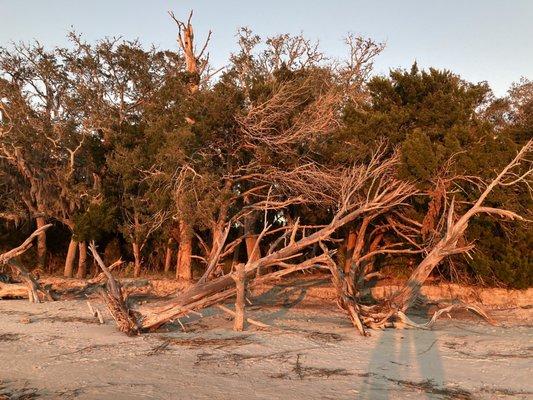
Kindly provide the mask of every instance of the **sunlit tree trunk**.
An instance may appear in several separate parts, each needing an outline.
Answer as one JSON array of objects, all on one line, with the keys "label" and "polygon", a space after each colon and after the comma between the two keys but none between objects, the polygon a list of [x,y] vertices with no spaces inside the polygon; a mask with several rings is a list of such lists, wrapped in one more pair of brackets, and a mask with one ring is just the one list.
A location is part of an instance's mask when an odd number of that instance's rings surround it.
[{"label": "sunlit tree trunk", "polygon": [[235,279],[236,287],[236,299],[235,308],[234,331],[243,331],[244,327],[244,323],[245,315],[244,317],[245,299],[245,281],[246,277],[245,270],[245,265],[241,263],[236,265],[236,275]]},{"label": "sunlit tree trunk", "polygon": [[177,260],[176,274],[176,278],[180,280],[188,281],[192,280],[192,267],[191,263],[192,249],[192,239],[189,225],[185,221],[181,220],[179,224],[179,246]]},{"label": "sunlit tree trunk", "polygon": [[[258,236],[254,234],[254,223],[255,221],[253,213],[245,217],[244,226],[245,242],[248,260],[249,262],[253,262],[261,258],[261,252],[259,247],[257,248],[255,253],[252,253],[257,241]],[[245,204],[249,204],[249,199],[245,196]]]},{"label": "sunlit tree trunk", "polygon": [[87,247],[85,242],[80,242],[78,246],[79,253],[78,264],[78,268],[76,278],[81,279],[85,278],[86,273],[87,269]]},{"label": "sunlit tree trunk", "polygon": [[[45,230],[38,235],[37,240],[37,266],[42,269],[45,270],[46,267],[47,255],[46,232]],[[36,217],[36,223],[37,229],[42,227],[46,225],[46,221],[44,217]]]},{"label": "sunlit tree trunk", "polygon": [[346,239],[345,259],[344,268],[344,272],[345,274],[349,274],[351,268],[352,258],[356,241],[356,234],[354,230],[350,230]]},{"label": "sunlit tree trunk", "polygon": [[135,240],[132,244],[132,248],[134,257],[134,277],[136,278],[140,276],[141,269],[140,250],[139,245]]},{"label": "sunlit tree trunk", "polygon": [[167,273],[169,272],[171,267],[172,253],[172,249],[171,245],[172,239],[168,239],[166,249],[165,257],[164,272]]},{"label": "sunlit tree trunk", "polygon": [[74,263],[76,255],[78,245],[77,241],[74,240],[74,238],[71,238],[68,248],[64,269],[64,276],[69,278],[73,276],[74,267]]}]

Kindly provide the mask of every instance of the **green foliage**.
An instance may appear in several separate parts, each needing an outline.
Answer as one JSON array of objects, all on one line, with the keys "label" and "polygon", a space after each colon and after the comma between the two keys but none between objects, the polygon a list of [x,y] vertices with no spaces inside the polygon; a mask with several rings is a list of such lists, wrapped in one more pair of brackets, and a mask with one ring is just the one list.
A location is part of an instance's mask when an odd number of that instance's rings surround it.
[{"label": "green foliage", "polygon": [[103,203],[101,204],[92,204],[82,213],[78,214],[75,218],[74,235],[77,241],[100,241],[104,235],[114,232],[117,226],[117,208],[107,203]]},{"label": "green foliage", "polygon": [[[78,241],[100,240],[112,236],[138,244],[144,255],[157,253],[176,233],[179,221],[185,221],[203,243],[213,244],[225,224],[230,224],[232,239],[247,229],[255,235],[261,218],[275,226],[299,218],[301,224],[328,224],[337,204],[324,196],[318,200],[303,196],[320,192],[319,181],[292,179],[309,164],[337,172],[356,162],[365,162],[377,148],[400,152],[399,178],[415,182],[421,190],[429,192],[439,179],[450,183],[451,176],[478,177],[489,181],[533,134],[533,84],[525,80],[512,87],[507,98],[494,100],[487,83],[469,83],[450,71],[431,68],[421,71],[415,63],[410,70],[391,70],[388,76],[368,77],[373,57],[383,48],[370,41],[359,42],[373,53],[360,66],[352,58],[345,67],[327,62],[317,48],[300,36],[280,35],[263,40],[245,28],[239,34],[240,49],[217,79],[205,82],[200,74],[188,72],[180,53],[145,49],[136,41],[106,39],[91,45],[72,33],[72,47],[47,51],[38,44],[0,51],[0,214],[21,219],[43,215],[71,231]],[[461,271],[489,284],[528,287],[532,282],[533,234],[526,224],[500,221],[484,216],[472,221],[466,240],[477,245],[473,260],[456,259]],[[505,208],[529,216],[533,206],[528,190],[497,188],[487,202],[488,206]],[[480,194],[475,178],[452,183],[462,186],[454,194],[460,212]],[[377,260],[399,275],[409,270],[403,257],[380,256]],[[411,199],[411,218],[422,220],[431,200],[428,196]],[[268,198],[287,205],[265,213],[252,207]],[[263,124],[253,127],[253,113],[266,109]],[[311,121],[329,112],[334,116],[322,126]],[[278,135],[279,142],[262,140],[261,136]],[[336,100],[329,105],[319,102],[330,95]],[[402,239],[388,232],[387,243]],[[284,142],[285,137],[300,129],[302,133]],[[197,92],[189,90],[192,84],[200,84]],[[248,129],[261,131],[255,137]]]}]

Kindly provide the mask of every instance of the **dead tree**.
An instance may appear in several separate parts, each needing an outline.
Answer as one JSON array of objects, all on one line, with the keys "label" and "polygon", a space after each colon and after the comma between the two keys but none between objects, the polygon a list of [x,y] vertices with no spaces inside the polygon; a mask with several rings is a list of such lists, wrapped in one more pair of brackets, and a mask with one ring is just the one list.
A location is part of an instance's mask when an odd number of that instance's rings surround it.
[{"label": "dead tree", "polygon": [[[301,226],[297,220],[293,225],[273,230],[265,218],[263,230],[259,235],[256,248],[267,235],[278,234],[278,239],[272,242],[268,251],[257,260],[250,259],[244,266],[244,271],[249,287],[311,268],[329,268],[331,257],[335,251],[324,248],[324,254],[302,259],[307,248],[319,243],[327,243],[338,229],[355,220],[378,211],[391,210],[404,205],[406,200],[417,192],[413,185],[397,180],[394,175],[395,167],[398,161],[397,156],[384,160],[379,154],[368,164],[348,169],[339,180],[338,174],[334,179],[324,181],[336,182],[339,186],[334,190],[341,195],[337,207],[337,211],[328,225],[315,227]],[[235,294],[235,272],[214,279],[201,281],[186,291],[178,294],[173,299],[136,307],[139,317],[136,325],[126,324],[121,325],[121,329],[128,326],[143,330],[153,330],[167,322],[193,311],[217,304]],[[256,204],[258,208],[268,209],[280,207],[279,200],[266,198]],[[256,277],[256,270],[277,265],[281,270]],[[114,306],[114,310],[122,310],[124,319],[128,319],[129,310]],[[114,294],[111,298],[120,299],[119,294]],[[297,195],[293,201],[301,201]]]},{"label": "dead tree", "polygon": [[[205,53],[211,37],[211,32],[210,30],[205,41],[200,51],[196,50],[194,38],[194,31],[192,23],[193,12],[192,9],[186,23],[178,19],[173,12],[169,12],[169,14],[176,24],[178,28],[177,42],[184,55],[186,64],[186,68],[188,75],[188,85],[189,93],[193,96],[199,89],[202,74],[205,72],[209,62],[209,53]],[[181,280],[188,281],[192,280],[192,272],[191,267],[193,240],[192,228],[189,223],[185,218],[180,218],[178,222],[179,237],[178,242],[178,250],[176,268],[176,278]],[[191,125],[195,123],[193,118],[187,116],[186,121]]]},{"label": "dead tree", "polygon": [[[402,312],[411,307],[418,297],[420,288],[436,266],[447,256],[467,252],[473,248],[472,244],[461,246],[460,241],[463,237],[471,219],[478,214],[488,214],[502,218],[514,220],[525,220],[522,216],[508,210],[483,206],[484,202],[496,186],[511,186],[524,183],[529,187],[533,170],[531,166],[532,161],[527,158],[533,150],[533,141],[530,140],[518,153],[515,157],[486,187],[474,204],[463,215],[456,217],[454,199],[452,199],[447,215],[445,235],[436,244],[429,253],[417,267],[405,285],[392,299],[392,307]],[[518,166],[528,165],[527,171],[519,176],[515,172]]]},{"label": "dead tree", "polygon": [[[343,280],[339,272],[332,266],[332,273],[335,286],[338,290],[341,304],[352,315],[354,310],[358,313],[361,325],[357,324],[359,330],[362,334],[367,335],[365,327],[374,329],[393,327],[399,322],[413,327],[428,328],[432,326],[440,315],[455,308],[465,308],[478,314],[490,322],[489,316],[480,308],[474,305],[461,304],[455,304],[436,312],[429,322],[425,324],[417,324],[413,322],[406,316],[405,311],[414,305],[420,293],[420,289],[435,267],[447,257],[469,251],[475,247],[471,244],[465,245],[461,244],[471,219],[479,214],[488,214],[503,218],[521,220],[525,219],[512,211],[482,205],[494,188],[499,187],[512,186],[523,183],[531,190],[531,176],[533,172],[531,161],[528,157],[533,149],[533,141],[529,141],[518,153],[514,159],[488,184],[475,202],[464,214],[457,216],[453,197],[445,218],[445,231],[440,239],[427,250],[427,254],[413,272],[404,286],[388,300],[379,304],[368,306],[363,304],[357,296],[354,280]],[[393,252],[396,250],[378,249],[375,253]],[[517,168],[525,166],[525,172],[518,173]]]},{"label": "dead tree", "polygon": [[89,247],[93,256],[107,279],[107,290],[102,291],[102,295],[109,311],[114,319],[119,330],[129,335],[133,335],[138,333],[139,329],[137,321],[133,313],[128,306],[120,284],[112,275],[109,268],[105,265],[98,253],[94,242],[91,242]]},{"label": "dead tree", "polygon": [[[40,303],[42,299],[49,300],[53,300],[51,294],[40,285],[37,279],[30,274],[20,263],[13,259],[27,251],[32,245],[35,238],[52,226],[50,223],[41,227],[36,230],[19,246],[11,250],[0,255],[0,265],[8,265],[11,269],[14,275],[19,276],[25,283],[27,287],[28,298],[30,302],[36,303]],[[6,292],[6,288],[4,288],[3,292]]]},{"label": "dead tree", "polygon": [[245,282],[246,278],[245,273],[244,264],[237,264],[236,269],[236,273],[234,278],[236,286],[236,294],[235,311],[236,313],[234,323],[234,331],[243,331],[244,327],[245,297]]}]

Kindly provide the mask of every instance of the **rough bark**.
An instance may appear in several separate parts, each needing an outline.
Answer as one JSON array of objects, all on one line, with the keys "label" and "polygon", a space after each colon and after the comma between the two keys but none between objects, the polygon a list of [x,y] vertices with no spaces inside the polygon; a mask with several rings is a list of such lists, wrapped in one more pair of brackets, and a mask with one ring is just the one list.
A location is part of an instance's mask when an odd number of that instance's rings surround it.
[{"label": "rough bark", "polygon": [[[37,266],[43,270],[45,270],[47,266],[47,250],[46,235],[46,231],[44,230],[37,236]],[[37,229],[41,228],[46,225],[46,221],[44,217],[36,217],[36,223]]]},{"label": "rough bark", "polygon": [[133,242],[132,245],[132,249],[134,257],[134,277],[136,278],[140,276],[141,268],[140,250],[139,245],[137,242]]},{"label": "rough bark", "polygon": [[41,302],[41,297],[48,300],[53,300],[51,294],[42,288],[37,280],[19,263],[14,260],[14,258],[22,254],[30,248],[35,237],[39,237],[40,233],[52,226],[50,224],[40,227],[35,231],[19,246],[7,252],[0,254],[0,266],[5,264],[9,265],[14,275],[18,275],[25,283],[27,288],[28,298],[30,302]]},{"label": "rough bark", "polygon": [[192,281],[192,267],[191,263],[192,251],[192,238],[189,225],[185,221],[181,220],[179,226],[179,246],[177,259],[176,276],[178,280],[188,281]]},{"label": "rough bark", "polygon": [[207,38],[202,48],[199,52],[195,52],[194,30],[191,21],[193,13],[192,10],[186,23],[185,23],[177,19],[172,12],[168,12],[176,23],[179,29],[178,33],[177,42],[183,52],[186,64],[186,68],[189,75],[189,80],[188,85],[190,93],[194,93],[199,90],[200,76],[207,65],[207,60],[203,60],[203,55],[206,49],[210,39],[211,31],[209,31]]},{"label": "rough bark", "polygon": [[235,309],[234,330],[237,331],[243,331],[244,327],[244,323],[245,315],[244,317],[245,299],[245,281],[246,277],[245,272],[245,265],[241,263],[236,265],[236,273],[234,278],[236,286],[236,296]]},{"label": "rough bark", "polygon": [[139,333],[139,328],[135,317],[127,305],[127,300],[124,295],[120,283],[115,280],[108,267],[106,267],[96,249],[95,243],[91,241],[90,248],[94,258],[107,278],[107,290],[102,293],[108,309],[115,321],[119,330],[129,335],[133,335]]},{"label": "rough bark", "polygon": [[[258,237],[255,233],[253,227],[254,229],[254,218],[253,213],[245,218],[244,225],[245,242],[248,260],[248,262],[252,262],[256,261],[261,258],[261,251],[258,245],[254,253],[254,250]],[[248,204],[248,199],[245,199],[245,203]]]},{"label": "rough bark", "polygon": [[168,239],[166,249],[165,257],[164,272],[167,273],[169,272],[171,267],[172,253],[173,253],[171,245],[172,241],[172,239]]},{"label": "rough bark", "polygon": [[79,256],[78,261],[78,268],[76,276],[79,280],[85,278],[87,270],[87,247],[85,242],[79,242],[78,247]]},{"label": "rough bark", "polygon": [[71,238],[68,248],[64,269],[64,276],[69,278],[73,277],[74,265],[74,263],[77,251],[78,243],[73,239],[75,238]]},{"label": "rough bark", "polygon": [[356,239],[356,235],[355,231],[351,229],[348,233],[346,240],[345,260],[344,261],[344,272],[345,274],[349,274],[351,268],[352,262],[353,251],[354,249]]}]

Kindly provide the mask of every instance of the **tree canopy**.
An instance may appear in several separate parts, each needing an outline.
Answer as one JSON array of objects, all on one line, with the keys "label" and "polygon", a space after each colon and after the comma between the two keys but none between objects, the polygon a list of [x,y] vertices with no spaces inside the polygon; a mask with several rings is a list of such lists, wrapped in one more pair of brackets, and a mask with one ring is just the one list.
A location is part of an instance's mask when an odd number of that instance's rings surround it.
[{"label": "tree canopy", "polygon": [[[344,60],[330,59],[313,43],[302,36],[280,35],[262,39],[247,28],[238,30],[238,50],[223,69],[216,71],[209,64],[205,46],[199,52],[186,44],[193,26],[178,22],[180,33],[177,51],[143,48],[138,42],[109,38],[89,45],[78,34],[70,34],[71,47],[48,50],[37,43],[0,48],[0,221],[3,237],[16,237],[20,229],[27,231],[42,218],[64,233],[62,245],[48,251],[54,257],[67,257],[64,275],[73,276],[76,248],[80,251],[78,276],[85,276],[84,243],[94,240],[102,246],[115,241],[124,257],[134,262],[134,276],[148,270],[169,272],[175,249],[177,277],[206,279],[234,263],[267,253],[291,235],[262,237],[266,227],[283,229],[294,224],[312,229],[329,224],[348,200],[368,198],[377,195],[373,180],[361,178],[370,166],[387,165],[385,176],[413,188],[401,216],[389,207],[352,221],[333,235],[339,264],[360,256],[403,243],[413,247],[400,254],[385,250],[371,262],[384,271],[391,267],[396,275],[413,264],[397,262],[422,256],[425,241],[438,240],[440,215],[450,208],[451,195],[458,209],[465,209],[479,194],[481,186],[512,160],[519,148],[533,136],[533,83],[525,79],[512,86],[505,98],[495,98],[487,83],[469,83],[451,71],[432,68],[420,70],[416,63],[408,70],[396,69],[383,76],[372,75],[373,61],[385,46],[360,36],[349,36]],[[443,277],[517,287],[531,286],[533,237],[530,226],[520,221],[498,221],[488,214],[472,222],[465,240],[477,246],[471,257],[455,256],[438,269]],[[531,188],[526,185],[508,190],[496,187],[488,205],[532,216]],[[395,160],[389,171],[387,160]],[[49,261],[48,272],[56,272]]]}]

